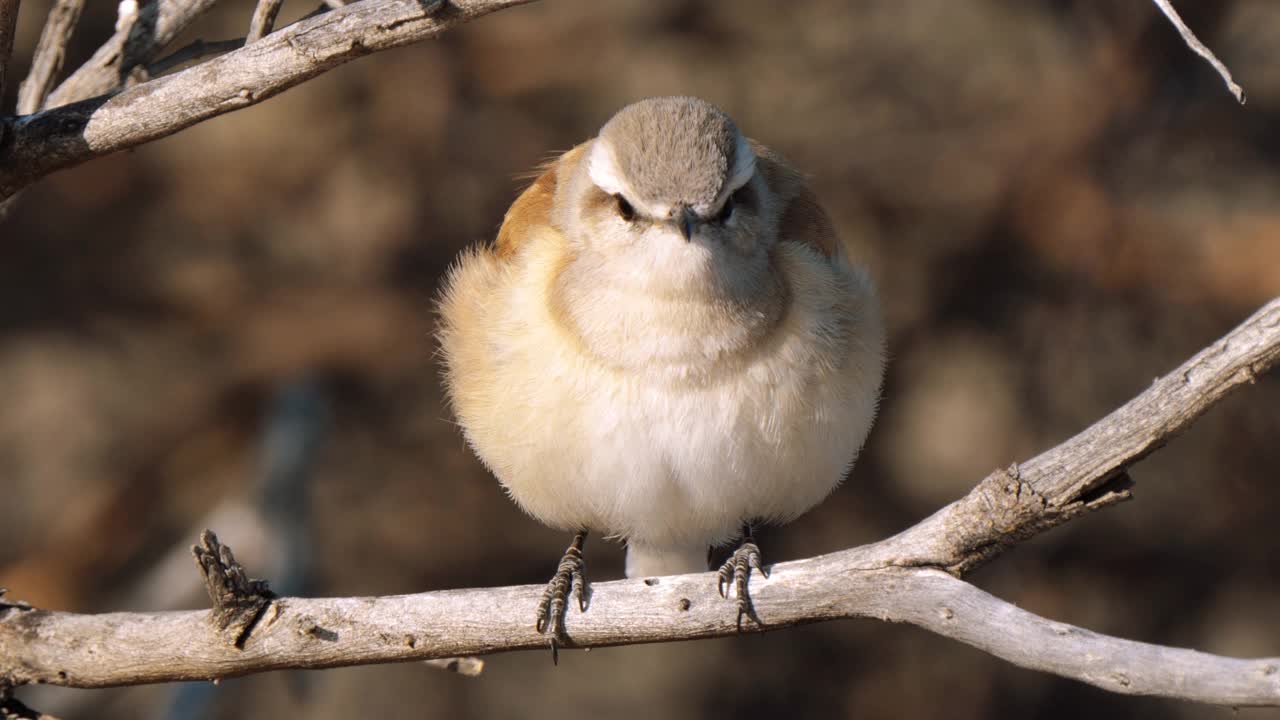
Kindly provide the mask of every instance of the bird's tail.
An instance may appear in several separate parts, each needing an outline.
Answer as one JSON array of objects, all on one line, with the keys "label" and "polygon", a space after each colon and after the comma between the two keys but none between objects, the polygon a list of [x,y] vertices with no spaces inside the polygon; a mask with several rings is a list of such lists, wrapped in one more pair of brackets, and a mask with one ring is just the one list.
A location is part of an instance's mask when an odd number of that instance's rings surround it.
[{"label": "bird's tail", "polygon": [[699,545],[662,547],[629,541],[626,560],[626,574],[628,578],[637,578],[698,572],[708,571],[708,545]]}]

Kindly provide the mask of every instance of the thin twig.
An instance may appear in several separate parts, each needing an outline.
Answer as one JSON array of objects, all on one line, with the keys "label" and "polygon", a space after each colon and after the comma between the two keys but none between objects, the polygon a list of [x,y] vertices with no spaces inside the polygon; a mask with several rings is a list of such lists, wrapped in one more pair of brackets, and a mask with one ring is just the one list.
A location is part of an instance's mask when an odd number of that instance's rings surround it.
[{"label": "thin twig", "polygon": [[83,9],[84,0],[57,0],[50,11],[34,53],[31,68],[25,80],[20,84],[17,108],[18,113],[24,115],[38,111],[43,105],[64,63],[67,46]]},{"label": "thin twig", "polygon": [[215,4],[218,0],[156,0],[139,6],[135,20],[120,28],[91,58],[64,81],[48,96],[47,107],[57,107],[101,95],[120,88],[133,69],[150,61],[195,20]]},{"label": "thin twig", "polygon": [[[771,567],[771,575],[752,580],[752,602],[758,621],[738,627],[734,603],[719,597],[713,573],[594,584],[589,610],[568,614],[564,647],[576,648],[718,637],[841,618],[862,617],[909,623],[974,646],[1018,665],[1077,679],[1117,693],[1153,695],[1217,704],[1280,706],[1280,658],[1236,659],[1113,638],[1036,616],[988,594],[956,577],[995,552],[1124,494],[1122,469],[1172,437],[1235,387],[1251,382],[1280,362],[1280,301],[1278,297],[1216,342],[1084,432],[1016,468],[992,474],[968,495],[907,531],[876,544]],[[543,585],[385,597],[320,599],[280,598],[270,601],[239,649],[227,643],[206,612],[82,615],[18,607],[0,608],[0,681],[92,687],[226,677],[287,668],[314,668],[433,659],[546,647],[532,622]],[[1111,435],[1114,446],[1097,443]]]},{"label": "thin twig", "polygon": [[248,32],[245,39],[246,44],[251,43],[263,37],[272,31],[282,0],[258,0],[253,14]]},{"label": "thin twig", "polygon": [[1246,97],[1244,91],[1233,79],[1229,70],[1215,55],[1210,49],[1201,42],[1184,22],[1169,0],[1152,0],[1155,4],[1175,27],[1180,34],[1185,44],[1212,65],[1224,82],[1231,93],[1242,106],[1246,103]]}]

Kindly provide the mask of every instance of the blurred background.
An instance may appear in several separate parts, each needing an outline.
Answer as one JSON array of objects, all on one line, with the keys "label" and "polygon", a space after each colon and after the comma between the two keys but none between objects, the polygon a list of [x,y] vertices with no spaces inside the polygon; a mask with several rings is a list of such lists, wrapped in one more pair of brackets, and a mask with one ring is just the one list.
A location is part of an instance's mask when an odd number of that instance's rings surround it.
[{"label": "blurred background", "polygon": [[[569,538],[524,516],[466,448],[443,403],[434,355],[432,304],[442,274],[462,247],[490,240],[531,167],[590,136],[620,106],[645,95],[697,94],[723,106],[744,129],[810,172],[817,192],[878,280],[890,329],[891,359],[880,419],[850,480],[808,516],[759,538],[771,562],[824,553],[889,536],[962,494],[988,472],[1057,444],[1129,398],[1280,292],[1280,4],[1272,0],[1180,0],[1183,17],[1232,69],[1250,97],[1242,109],[1147,0],[736,1],[555,0],[501,12],[417,46],[363,58],[251,109],[216,118],[165,140],[53,175],[28,191],[0,230],[0,585],[39,607],[87,612],[205,605],[188,548],[208,526],[277,590],[314,595],[366,595],[546,581]],[[415,664],[265,675],[211,685],[88,691],[28,688],[20,697],[65,718],[652,717],[1234,718],[1232,710],[1120,696],[1016,667],[914,628],[865,619],[724,640],[563,653],[558,669],[544,652],[492,656],[478,679]],[[1136,501],[1084,518],[1017,548],[971,578],[1000,597],[1048,617],[1128,638],[1239,656],[1279,655],[1280,376],[1272,372],[1223,403],[1134,471]],[[112,31],[115,3],[89,2],[67,64],[76,68]],[[179,41],[243,36],[253,2],[225,2]],[[48,4],[24,2],[13,73],[22,78]],[[593,580],[621,577],[622,548],[596,540],[587,553]],[[280,25],[313,9],[307,2],[286,2]]]}]

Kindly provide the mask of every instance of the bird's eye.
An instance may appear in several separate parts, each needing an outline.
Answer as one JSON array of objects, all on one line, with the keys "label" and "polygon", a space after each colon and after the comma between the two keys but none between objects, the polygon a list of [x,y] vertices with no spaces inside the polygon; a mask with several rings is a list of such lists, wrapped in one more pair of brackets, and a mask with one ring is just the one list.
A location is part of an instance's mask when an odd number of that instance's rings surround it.
[{"label": "bird's eye", "polygon": [[633,207],[620,193],[615,196],[617,203],[617,209],[620,216],[623,220],[630,222],[635,218],[635,211]]},{"label": "bird's eye", "polygon": [[735,193],[726,199],[721,209],[715,218],[715,221],[719,223],[723,223],[729,220],[733,213],[735,208],[735,198],[738,193]]}]

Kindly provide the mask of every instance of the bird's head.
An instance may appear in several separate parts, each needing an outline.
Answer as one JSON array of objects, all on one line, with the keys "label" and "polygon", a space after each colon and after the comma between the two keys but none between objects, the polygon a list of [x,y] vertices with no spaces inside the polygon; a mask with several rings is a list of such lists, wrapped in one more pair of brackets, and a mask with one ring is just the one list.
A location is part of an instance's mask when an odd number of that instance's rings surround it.
[{"label": "bird's head", "polygon": [[633,251],[656,260],[716,256],[761,257],[770,245],[765,231],[769,208],[768,187],[756,172],[756,154],[730,117],[711,104],[693,97],[664,97],[641,100],[622,109],[609,120],[585,150],[576,177],[568,187],[560,223],[574,241],[588,248]]}]

